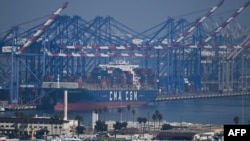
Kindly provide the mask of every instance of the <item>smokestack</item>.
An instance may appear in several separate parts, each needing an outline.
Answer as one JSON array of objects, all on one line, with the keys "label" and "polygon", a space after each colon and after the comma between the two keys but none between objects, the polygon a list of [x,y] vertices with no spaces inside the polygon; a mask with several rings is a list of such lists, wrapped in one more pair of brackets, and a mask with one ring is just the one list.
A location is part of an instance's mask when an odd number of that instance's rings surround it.
[{"label": "smokestack", "polygon": [[67,116],[68,106],[68,93],[66,89],[64,92],[64,120],[67,120]]}]

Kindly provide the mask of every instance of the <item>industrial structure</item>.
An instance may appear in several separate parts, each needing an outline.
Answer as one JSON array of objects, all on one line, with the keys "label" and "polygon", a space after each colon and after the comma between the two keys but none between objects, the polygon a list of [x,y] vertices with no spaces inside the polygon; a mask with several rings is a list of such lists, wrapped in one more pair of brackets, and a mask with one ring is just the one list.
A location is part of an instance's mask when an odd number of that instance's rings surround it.
[{"label": "industrial structure", "polygon": [[64,4],[44,23],[23,31],[18,26],[12,27],[9,31],[0,33],[0,46],[1,50],[0,57],[0,90],[1,98],[9,99],[11,104],[30,104],[30,102],[37,103],[41,97],[47,94],[43,89],[43,82],[75,82],[87,80],[87,75],[96,66],[100,64],[106,64],[116,59],[125,59],[143,68],[151,69],[157,75],[155,79],[156,85],[155,87],[159,90],[159,94],[182,94],[193,93],[200,94],[215,93],[220,94],[239,91],[246,92],[250,90],[249,82],[250,80],[250,31],[249,27],[243,27],[234,19],[250,5],[250,1],[246,2],[228,17],[224,20],[215,18],[212,16],[215,11],[223,6],[223,0],[214,6],[206,13],[196,20],[192,22],[182,19],[169,18],[165,21],[155,26],[140,33],[123,24],[111,17],[95,17],[93,20],[87,21],[78,16],[59,15],[62,10],[67,7],[68,3]]}]

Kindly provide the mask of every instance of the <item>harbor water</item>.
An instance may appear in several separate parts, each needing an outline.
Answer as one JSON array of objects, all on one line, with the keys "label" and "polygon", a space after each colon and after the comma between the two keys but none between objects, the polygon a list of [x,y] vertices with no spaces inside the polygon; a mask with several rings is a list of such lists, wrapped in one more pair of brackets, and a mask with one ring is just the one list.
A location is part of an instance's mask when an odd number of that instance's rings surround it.
[{"label": "harbor water", "polygon": [[[129,112],[125,106],[122,112],[118,114],[117,108],[110,109],[106,112],[102,111],[99,115],[99,120],[111,120],[122,121],[133,120],[136,122],[137,117],[144,117],[152,121],[152,116],[157,109],[163,116],[163,120],[166,120],[168,122],[187,122],[191,123],[212,124],[217,124],[221,125],[228,124],[235,124],[233,119],[237,116],[240,120],[239,121],[240,124],[250,124],[250,96],[232,96],[230,97],[220,97],[214,98],[196,99],[178,100],[172,101],[152,102],[147,105],[139,107],[131,107]],[[83,117],[82,123],[86,125],[91,125],[91,119],[92,111],[86,111],[70,112],[69,110],[68,117],[70,119],[74,119],[75,115],[79,115]],[[23,112],[28,114],[31,113],[38,116],[51,116],[54,114],[59,114],[63,115],[63,112],[58,112],[46,110],[28,110]],[[5,117],[14,116],[14,111],[6,111],[0,113],[0,117]],[[135,115],[132,114],[132,109],[135,109]]]}]

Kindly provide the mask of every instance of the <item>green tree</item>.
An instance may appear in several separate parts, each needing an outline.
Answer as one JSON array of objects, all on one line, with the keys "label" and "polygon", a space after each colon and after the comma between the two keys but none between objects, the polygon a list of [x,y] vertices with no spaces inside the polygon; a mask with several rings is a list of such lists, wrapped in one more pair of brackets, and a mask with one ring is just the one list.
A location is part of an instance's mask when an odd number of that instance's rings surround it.
[{"label": "green tree", "polygon": [[129,105],[127,105],[127,114],[128,112],[127,116],[127,120],[128,122],[129,115],[131,108],[131,106]]},{"label": "green tree", "polygon": [[141,124],[143,121],[142,117],[138,117],[137,120],[140,126],[142,127]]},{"label": "green tree", "polygon": [[79,136],[79,134],[83,134],[85,129],[85,127],[83,126],[78,126],[77,125],[76,130],[78,134]]},{"label": "green tree", "polygon": [[122,121],[122,114],[123,110],[122,107],[119,107],[117,110],[117,111],[120,115],[120,121]]},{"label": "green tree", "polygon": [[74,119],[77,120],[77,125],[76,130],[78,135],[83,132],[83,129],[86,129],[81,127],[81,122],[83,119],[83,117],[79,115],[76,115]]},{"label": "green tree", "polygon": [[106,107],[103,108],[104,116],[104,120],[106,120],[106,113],[108,112],[108,108]]},{"label": "green tree", "polygon": [[119,130],[123,128],[127,128],[127,122],[120,122],[116,121],[116,122],[113,126],[113,127],[115,130]]},{"label": "green tree", "polygon": [[102,112],[103,112],[101,107],[100,109],[99,107],[98,112],[100,116]]},{"label": "green tree", "polygon": [[143,129],[145,128],[145,124],[147,123],[147,118],[143,117],[142,120],[144,126]]},{"label": "green tree", "polygon": [[158,116],[159,126],[160,128],[160,123],[163,118],[163,115],[160,113]]},{"label": "green tree", "polygon": [[154,115],[153,113],[152,118],[154,122],[154,131],[155,129],[155,123],[157,119],[157,115],[155,113]]},{"label": "green tree", "polygon": [[107,131],[107,126],[109,125],[105,124],[105,121],[102,121],[98,120],[97,122],[96,120],[95,130],[98,132],[103,131]]},{"label": "green tree", "polygon": [[147,118],[143,117],[138,117],[138,121],[140,124],[143,123],[143,127],[141,127],[143,132],[143,136],[144,138],[145,125],[147,121]]},{"label": "green tree", "polygon": [[82,119],[83,121],[83,117],[79,115],[76,115],[74,119],[77,120],[77,126],[80,126],[81,124]]},{"label": "green tree", "polygon": [[159,113],[160,114],[159,110],[156,110],[155,113],[158,118]]},{"label": "green tree", "polygon": [[99,110],[98,109],[94,109],[94,113],[98,114],[99,112]]},{"label": "green tree", "polygon": [[132,109],[133,119],[133,126],[134,124],[134,119],[136,111],[135,109]]},{"label": "green tree", "polygon": [[[159,129],[160,127],[160,123],[163,118],[163,115],[158,111],[160,110],[156,110],[152,117],[154,121],[156,120],[158,120],[159,122]],[[155,120],[154,120],[154,119],[155,119]]]}]

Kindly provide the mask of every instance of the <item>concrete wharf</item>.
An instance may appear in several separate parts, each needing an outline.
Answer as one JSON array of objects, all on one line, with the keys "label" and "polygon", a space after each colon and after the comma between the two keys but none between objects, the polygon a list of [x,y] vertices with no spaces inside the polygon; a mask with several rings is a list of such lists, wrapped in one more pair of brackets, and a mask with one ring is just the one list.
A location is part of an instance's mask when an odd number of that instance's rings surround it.
[{"label": "concrete wharf", "polygon": [[178,100],[193,99],[210,98],[222,97],[237,96],[244,96],[248,95],[249,97],[250,93],[250,92],[232,92],[228,93],[224,93],[220,94],[216,93],[210,93],[194,94],[164,94],[158,95],[155,101],[167,101]]}]

